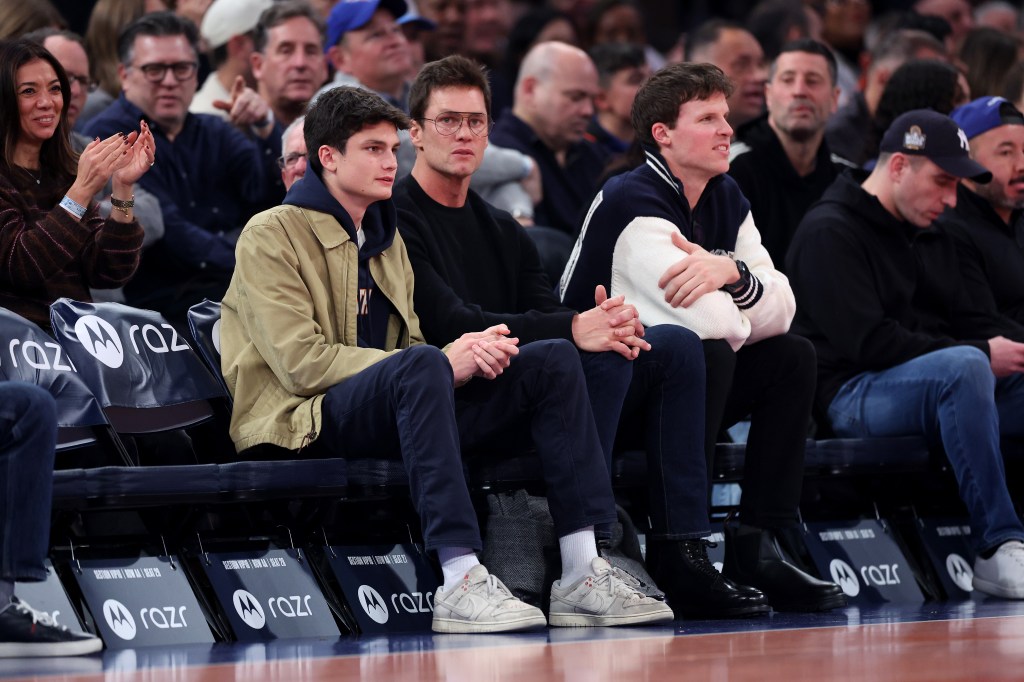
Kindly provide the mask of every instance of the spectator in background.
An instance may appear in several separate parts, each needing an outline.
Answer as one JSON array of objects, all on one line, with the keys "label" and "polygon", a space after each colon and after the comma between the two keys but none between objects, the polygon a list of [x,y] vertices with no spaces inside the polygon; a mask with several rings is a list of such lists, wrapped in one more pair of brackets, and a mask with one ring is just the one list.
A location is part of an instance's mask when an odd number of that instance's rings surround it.
[{"label": "spectator in background", "polygon": [[859,166],[868,160],[864,157],[866,136],[871,133],[872,123],[885,87],[893,73],[910,59],[946,59],[947,54],[942,42],[930,34],[919,30],[897,29],[887,35],[871,50],[862,81],[862,87],[846,105],[842,105],[826,126],[826,138],[832,151]]},{"label": "spectator in background", "polygon": [[0,657],[43,657],[81,655],[99,652],[103,647],[102,639],[87,633],[73,633],[53,621],[48,614],[37,611],[14,595],[16,581],[39,582],[47,578],[45,563],[49,539],[57,426],[56,401],[43,389],[27,383],[2,381],[0,387],[0,524]]},{"label": "spectator in background", "polygon": [[215,0],[204,15],[200,28],[200,33],[209,51],[211,65],[213,69],[195,95],[189,108],[192,113],[211,114],[230,121],[230,107],[224,107],[225,103],[230,105],[237,78],[241,78],[243,85],[251,88],[256,85],[252,72],[251,54],[254,50],[253,36],[261,13],[272,5],[272,0]]},{"label": "spectator in background", "polygon": [[156,164],[141,184],[159,199],[164,218],[165,237],[145,252],[140,270],[125,290],[129,304],[159,311],[173,321],[182,321],[189,306],[205,298],[220,300],[234,267],[234,243],[241,226],[260,202],[277,201],[280,173],[275,161],[279,143],[272,138],[273,122],[251,119],[248,136],[216,117],[187,112],[197,86],[197,31],[194,25],[172,13],[147,14],[127,27],[119,39],[123,93],[109,109],[89,123],[85,132],[91,135],[107,135],[124,129],[143,117],[151,123],[157,146]]},{"label": "spectator in background", "polygon": [[568,15],[546,7],[538,7],[525,12],[512,27],[508,39],[505,58],[498,78],[491,74],[494,114],[496,119],[504,110],[512,108],[514,100],[514,88],[522,61],[526,55],[534,46],[544,42],[555,41],[573,45],[579,45],[578,35],[572,20]]},{"label": "spectator in background", "polygon": [[993,28],[1001,31],[1009,35],[1016,35],[1020,29],[1020,12],[1019,8],[1010,3],[1003,0],[989,0],[978,5],[974,10],[974,20],[976,26]]},{"label": "spectator in background", "polygon": [[955,109],[950,117],[961,126],[969,141],[971,157],[992,173],[992,180],[986,184],[964,179],[958,188],[956,206],[941,215],[935,224],[956,241],[959,266],[967,296],[976,310],[999,320],[1008,329],[1003,335],[1017,341],[1024,341],[1024,245],[1020,240],[1024,202],[1024,115],[1010,102],[1000,97],[982,97]]},{"label": "spectator in background", "polygon": [[951,31],[950,39],[955,49],[958,49],[969,31],[974,27],[971,3],[967,0],[917,0],[913,5],[913,10],[919,14],[927,16],[936,16],[943,19],[949,24]]},{"label": "spectator in background", "polygon": [[422,17],[430,21],[436,26],[435,30],[424,36],[425,61],[431,61],[462,51],[466,43],[466,0],[421,0],[419,6]]},{"label": "spectator in background", "polygon": [[334,79],[317,92],[319,96],[324,90],[343,85],[362,87],[375,92],[391,104],[404,111],[408,109],[408,76],[412,63],[412,53],[403,29],[397,22],[408,10],[405,0],[360,0],[353,2],[338,2],[327,19],[326,43],[328,60],[336,70]]},{"label": "spectator in background", "polygon": [[648,44],[644,23],[644,17],[639,6],[632,0],[600,0],[593,5],[588,13],[581,44],[586,50],[604,44],[630,44],[639,46],[643,49],[645,58],[651,73],[665,65],[665,58]]},{"label": "spectator in background", "polygon": [[845,105],[857,88],[860,72],[860,57],[865,45],[865,36],[872,14],[872,6],[870,0],[825,0],[814,5],[822,7],[823,15],[822,40],[832,48],[837,61],[838,69],[837,83],[840,90],[839,106]]},{"label": "spectator in background", "polygon": [[85,108],[80,116],[79,130],[83,130],[86,123],[110,105],[121,93],[121,83],[119,71],[118,38],[123,29],[146,13],[167,10],[159,0],[97,0],[93,8],[85,35],[86,50],[90,57],[93,78],[98,84],[98,88],[89,94]]},{"label": "spectator in background", "polygon": [[772,62],[785,44],[803,38],[821,40],[822,28],[821,18],[814,9],[799,0],[762,0],[751,11],[746,20],[746,27],[762,46],[767,61]]},{"label": "spectator in background", "polygon": [[548,229],[531,228],[529,232],[537,241],[548,272],[554,282],[565,264],[581,222],[584,210],[597,190],[596,182],[607,160],[604,151],[583,138],[594,112],[593,99],[598,91],[597,71],[588,55],[579,48],[558,42],[547,42],[535,46],[523,60],[516,86],[514,108],[498,117],[490,138],[494,144],[515,149],[532,157],[539,168],[543,187],[543,197],[534,214],[535,223]]},{"label": "spectator in background", "polygon": [[651,74],[651,69],[648,65],[642,48],[638,45],[619,43],[604,43],[591,48],[590,54],[598,73],[598,90],[594,98],[595,115],[588,126],[588,132],[598,145],[604,147],[608,157],[624,154],[635,139],[635,131],[631,122],[631,107],[637,91]]},{"label": "spectator in background", "polygon": [[511,4],[509,0],[466,0],[465,31],[466,42],[460,53],[474,57],[492,69],[501,64],[505,55],[506,43],[512,24]]},{"label": "spectator in background", "polygon": [[1007,99],[1019,110],[1024,111],[1024,61],[1015,64],[1007,74],[1003,96]]},{"label": "spectator in background", "polygon": [[911,60],[898,68],[889,80],[882,95],[873,120],[871,133],[865,138],[865,146],[859,156],[864,159],[864,164],[871,164],[878,155],[879,145],[885,131],[898,116],[913,109],[929,109],[948,115],[954,108],[970,100],[970,92],[963,74],[947,62],[935,60]]},{"label": "spectator in background", "polygon": [[407,0],[408,10],[398,21],[403,30],[410,48],[411,58],[410,68],[406,78],[409,82],[416,76],[425,61],[424,33],[435,30],[436,26],[433,22],[425,18],[419,13],[415,0]]},{"label": "spectator in background", "polygon": [[839,93],[836,81],[836,63],[832,51],[824,44],[805,38],[786,45],[773,63],[766,89],[767,115],[744,126],[735,134],[738,142],[732,146],[729,172],[748,201],[763,244],[777,269],[784,272],[785,255],[797,226],[809,207],[817,201],[843,169],[853,164],[833,157],[824,138],[825,124],[835,111]]},{"label": "spectator in background", "polygon": [[[89,76],[89,60],[81,37],[71,32],[49,28],[38,30],[26,35],[25,39],[39,43],[49,51],[65,69],[70,85],[70,91],[65,100],[72,147],[75,152],[81,154],[91,142],[89,138],[73,130],[85,103],[87,94],[92,88],[93,82]],[[134,215],[144,230],[143,249],[147,247],[164,236],[163,216],[157,198],[136,183],[130,191],[134,199]],[[99,206],[100,214],[105,218],[110,216],[112,209],[110,200],[113,195],[112,181],[107,183],[94,197]],[[119,289],[92,289],[93,300],[124,302],[123,290]]]},{"label": "spectator in background", "polygon": [[983,27],[973,29],[967,33],[963,40],[959,53],[960,60],[966,68],[966,76],[972,97],[1001,96],[1005,89],[1007,76],[1011,68],[1024,57],[1021,39],[1015,34],[1006,34],[996,29]]},{"label": "spectator in background", "polygon": [[[155,143],[147,125],[137,117],[102,141],[92,141],[79,157],[71,150],[68,114],[63,93],[70,92],[67,76],[57,59],[38,43],[23,39],[0,44],[0,93],[4,114],[0,119],[0,258],[0,305],[49,330],[49,304],[63,296],[90,301],[88,287],[107,288],[123,285],[136,272],[144,233],[133,215],[132,187],[152,166]],[[107,220],[100,217],[93,197],[112,179],[114,212]]]},{"label": "spectator in background", "polygon": [[63,17],[49,0],[43,0],[28,2],[21,0],[0,0],[0,40],[17,39],[30,32],[43,28],[67,29],[67,25]]},{"label": "spectator in background", "polygon": [[307,169],[307,150],[304,135],[304,124],[305,116],[297,119],[285,129],[282,138],[282,155],[278,160],[278,164],[281,170],[282,180],[286,190],[290,189],[293,184],[304,176]]},{"label": "spectator in background", "polygon": [[259,95],[271,107],[274,121],[280,124],[279,131],[304,113],[307,105],[327,78],[327,68],[324,53],[325,26],[321,17],[307,4],[299,0],[287,0],[275,3],[261,15],[254,36],[254,51],[251,56],[253,75],[257,82]]},{"label": "spectator in background", "polygon": [[764,91],[767,69],[763,50],[752,34],[737,23],[721,19],[713,19],[704,23],[689,36],[686,43],[686,61],[711,63],[720,68],[733,83],[734,89],[728,100],[729,109],[728,122],[734,130],[762,114],[765,106]]}]

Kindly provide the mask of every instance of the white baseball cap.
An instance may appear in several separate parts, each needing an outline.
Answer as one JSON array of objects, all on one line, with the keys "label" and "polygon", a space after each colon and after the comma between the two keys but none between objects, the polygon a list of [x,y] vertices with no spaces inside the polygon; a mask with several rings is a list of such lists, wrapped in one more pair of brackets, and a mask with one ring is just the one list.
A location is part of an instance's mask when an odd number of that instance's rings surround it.
[{"label": "white baseball cap", "polygon": [[272,6],[274,0],[215,0],[208,9],[201,22],[200,33],[211,49],[219,47],[227,43],[233,36],[245,34],[255,29],[264,10]]}]

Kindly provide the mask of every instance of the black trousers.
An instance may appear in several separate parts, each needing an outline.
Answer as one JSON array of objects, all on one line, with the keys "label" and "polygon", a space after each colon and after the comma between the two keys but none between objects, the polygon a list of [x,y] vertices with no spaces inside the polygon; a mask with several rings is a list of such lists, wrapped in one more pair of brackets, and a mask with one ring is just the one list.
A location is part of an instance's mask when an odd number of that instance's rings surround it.
[{"label": "black trousers", "polygon": [[735,353],[724,339],[703,341],[707,374],[705,452],[709,472],[713,470],[715,446],[719,431],[750,415],[751,425],[746,451],[739,519],[745,524],[766,528],[780,528],[796,523],[802,482],[805,447],[816,381],[816,354],[810,341],[792,334],[784,334],[742,347]]},{"label": "black trousers", "polygon": [[612,523],[616,518],[614,499],[576,348],[565,340],[550,340],[525,344],[509,366],[497,380],[476,379],[453,392],[453,372],[445,355],[436,347],[419,345],[395,354],[328,390],[322,406],[323,428],[313,453],[347,457],[401,457],[407,471],[413,503],[420,517],[426,548],[454,547],[483,548],[463,472],[462,451],[505,450],[509,444],[527,436],[535,445],[541,459],[551,513],[559,537],[591,525]]}]

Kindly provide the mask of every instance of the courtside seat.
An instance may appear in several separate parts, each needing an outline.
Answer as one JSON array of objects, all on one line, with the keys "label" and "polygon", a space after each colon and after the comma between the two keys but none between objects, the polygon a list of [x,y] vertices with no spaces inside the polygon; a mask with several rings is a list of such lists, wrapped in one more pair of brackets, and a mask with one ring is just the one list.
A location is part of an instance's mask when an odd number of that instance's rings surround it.
[{"label": "courtside seat", "polygon": [[343,459],[327,459],[278,460],[260,461],[238,461],[219,465],[220,489],[225,498],[242,501],[272,498],[290,498],[342,496],[346,495],[349,480],[346,463]]}]

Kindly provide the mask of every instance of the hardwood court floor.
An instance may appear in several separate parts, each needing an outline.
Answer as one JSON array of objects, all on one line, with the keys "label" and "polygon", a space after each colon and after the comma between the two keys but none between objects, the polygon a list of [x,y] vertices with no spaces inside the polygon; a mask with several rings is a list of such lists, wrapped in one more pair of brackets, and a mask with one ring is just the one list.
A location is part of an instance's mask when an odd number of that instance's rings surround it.
[{"label": "hardwood court floor", "polygon": [[768,618],[714,622],[681,622],[661,628],[549,630],[515,635],[443,635],[415,634],[384,637],[346,637],[336,641],[280,641],[256,645],[217,645],[213,647],[111,651],[87,659],[11,660],[0,662],[0,678],[52,682],[288,682],[304,680],[415,680],[446,682],[505,680],[532,682],[707,680],[1024,680],[1024,604],[988,601],[906,608],[848,609],[828,614],[800,615],[778,614]]}]

